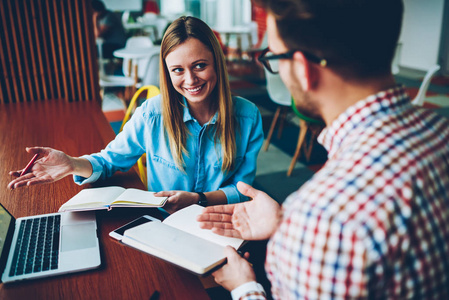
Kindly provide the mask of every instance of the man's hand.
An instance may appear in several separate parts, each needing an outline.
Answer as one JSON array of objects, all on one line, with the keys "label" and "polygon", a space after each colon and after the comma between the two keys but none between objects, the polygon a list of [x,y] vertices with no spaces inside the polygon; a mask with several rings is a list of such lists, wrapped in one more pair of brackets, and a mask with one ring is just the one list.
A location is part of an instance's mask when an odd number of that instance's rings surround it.
[{"label": "man's hand", "polygon": [[255,189],[242,182],[238,182],[237,187],[241,193],[254,199],[247,202],[237,204],[212,206],[205,208],[202,213],[197,219],[200,223],[200,228],[210,229],[215,233],[226,236],[241,238],[247,240],[262,240],[267,239],[273,234],[277,227],[281,216],[281,209],[279,204],[265,193]]},{"label": "man's hand", "polygon": [[227,257],[227,263],[221,268],[213,273],[215,281],[229,291],[231,291],[241,285],[248,282],[256,281],[256,277],[252,268],[249,262],[244,258],[240,257],[236,250],[230,246],[227,246],[224,251]]}]

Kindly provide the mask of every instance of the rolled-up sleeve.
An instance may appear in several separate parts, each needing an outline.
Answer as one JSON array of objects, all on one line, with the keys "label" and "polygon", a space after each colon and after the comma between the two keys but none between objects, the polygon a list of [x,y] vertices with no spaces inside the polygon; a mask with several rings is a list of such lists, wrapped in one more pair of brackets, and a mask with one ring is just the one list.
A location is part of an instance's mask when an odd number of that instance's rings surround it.
[{"label": "rolled-up sleeve", "polygon": [[84,184],[93,182],[99,179],[104,179],[111,176],[117,171],[127,172],[135,163],[138,159],[145,151],[145,143],[144,139],[145,133],[145,123],[143,114],[141,108],[138,108],[134,114],[124,127],[122,132],[119,133],[114,140],[109,143],[106,147],[98,153],[81,156],[91,163],[93,171],[92,175],[88,178],[86,178],[75,175],[74,178],[75,183],[80,184]]}]

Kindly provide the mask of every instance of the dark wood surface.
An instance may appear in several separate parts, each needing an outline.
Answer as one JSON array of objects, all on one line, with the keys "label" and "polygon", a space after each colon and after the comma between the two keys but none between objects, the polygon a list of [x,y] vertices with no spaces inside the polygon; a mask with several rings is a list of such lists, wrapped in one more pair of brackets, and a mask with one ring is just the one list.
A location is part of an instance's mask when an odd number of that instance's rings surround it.
[{"label": "dark wood surface", "polygon": [[[137,175],[133,170],[126,173],[119,173],[105,181],[98,182],[93,185],[77,186],[69,176],[55,183],[12,190],[7,189],[7,185],[11,179],[9,171],[23,168],[32,157],[25,150],[25,146],[46,146],[61,150],[72,156],[78,156],[99,151],[115,136],[96,101],[79,102],[70,102],[53,100],[45,102],[39,102],[0,104],[0,201],[16,218],[25,216],[56,212],[63,203],[76,194],[83,188],[97,186],[117,185],[127,187],[144,188]],[[99,231],[102,265],[100,269],[78,273],[5,285],[0,283],[0,299],[149,299],[155,289],[161,293],[159,299],[210,299],[197,276],[191,274],[163,261],[118,243],[108,236],[110,231],[144,214],[159,216],[157,209],[132,209],[120,208],[109,211],[97,212],[97,223]]]}]

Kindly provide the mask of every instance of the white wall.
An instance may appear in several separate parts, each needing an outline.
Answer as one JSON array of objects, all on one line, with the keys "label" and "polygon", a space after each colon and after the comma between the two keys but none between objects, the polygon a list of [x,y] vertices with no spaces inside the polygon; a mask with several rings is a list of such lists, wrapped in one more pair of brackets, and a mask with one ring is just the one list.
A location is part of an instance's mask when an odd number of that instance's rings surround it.
[{"label": "white wall", "polygon": [[432,65],[438,62],[438,55],[440,47],[440,43],[443,15],[444,0],[404,0],[404,14],[402,30],[400,40],[402,47],[399,65],[409,68],[425,71]]}]

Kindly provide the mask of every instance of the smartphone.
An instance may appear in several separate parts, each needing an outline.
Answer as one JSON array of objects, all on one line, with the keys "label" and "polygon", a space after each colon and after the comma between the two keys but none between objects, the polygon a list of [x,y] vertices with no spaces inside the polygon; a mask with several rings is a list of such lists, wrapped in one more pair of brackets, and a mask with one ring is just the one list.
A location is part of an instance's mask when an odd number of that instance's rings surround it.
[{"label": "smartphone", "polygon": [[148,222],[162,222],[158,219],[147,215],[144,215],[110,232],[109,235],[113,238],[117,240],[121,241],[123,237],[125,231],[136,226],[138,226],[144,224]]}]

